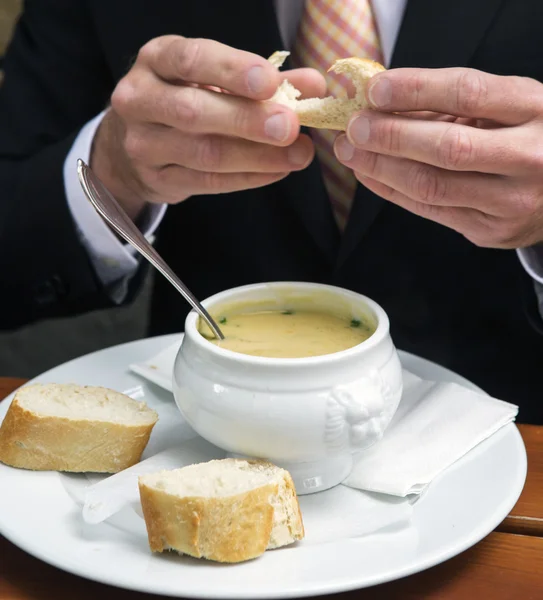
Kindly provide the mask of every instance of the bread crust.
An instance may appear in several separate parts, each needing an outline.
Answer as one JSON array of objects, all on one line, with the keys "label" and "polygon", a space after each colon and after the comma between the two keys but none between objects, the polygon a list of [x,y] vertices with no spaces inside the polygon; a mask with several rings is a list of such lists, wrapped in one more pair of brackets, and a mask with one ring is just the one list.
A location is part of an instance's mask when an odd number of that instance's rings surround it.
[{"label": "bread crust", "polygon": [[39,415],[21,406],[15,397],[9,408],[0,429],[0,461],[12,467],[41,471],[46,470],[78,472],[115,473],[138,463],[147,444],[155,423],[134,425],[110,423],[101,421]]},{"label": "bread crust", "polygon": [[200,497],[188,497],[180,498],[140,483],[140,498],[148,533],[149,545],[152,551],[157,552],[173,549],[183,554],[225,563],[234,563],[253,559],[261,555],[266,551],[271,534],[273,523],[273,507],[269,502],[269,496],[277,492],[277,485],[267,485],[235,496],[206,498]]},{"label": "bread crust", "polygon": [[[287,471],[283,471],[281,483],[269,483],[236,495],[226,496],[179,496],[146,484],[143,476],[139,480],[140,499],[147,530],[150,549],[154,552],[173,550],[183,554],[224,563],[236,563],[257,558],[266,551],[285,546],[303,538],[305,534],[302,516],[293,480]],[[248,460],[249,465],[269,465],[266,461]],[[287,518],[280,521],[276,518],[280,513]],[[224,462],[238,459],[223,459]]]},{"label": "bread crust", "polygon": [[[283,471],[283,479],[282,502],[291,509],[292,513],[290,521],[286,526],[288,531],[281,531],[278,527],[274,527],[267,548],[269,550],[276,549],[294,541],[303,539],[305,536],[305,529],[301,510],[298,497],[292,477],[288,471]],[[286,535],[290,538],[287,542],[285,539]]]}]

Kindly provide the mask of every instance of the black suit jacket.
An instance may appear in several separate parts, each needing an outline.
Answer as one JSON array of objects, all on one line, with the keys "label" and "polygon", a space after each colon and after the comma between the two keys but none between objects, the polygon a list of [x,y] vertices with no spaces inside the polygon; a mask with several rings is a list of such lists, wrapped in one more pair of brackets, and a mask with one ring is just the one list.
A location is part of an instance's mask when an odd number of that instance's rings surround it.
[{"label": "black suit jacket", "polygon": [[[200,299],[230,286],[269,280],[302,280],[331,283],[365,293],[380,303],[390,315],[393,338],[398,347],[450,367],[485,388],[489,393],[521,405],[519,421],[543,422],[543,325],[538,315],[532,281],[523,270],[514,252],[478,248],[454,231],[415,216],[382,200],[359,185],[349,225],[343,237],[338,234],[316,161],[309,168],[267,188],[225,195],[195,197],[168,209],[157,240],[158,249]],[[188,1],[170,0],[29,0],[5,61],[6,80],[0,91],[0,264],[2,268],[0,326],[9,329],[45,317],[73,314],[109,304],[81,245],[65,201],[62,174],[63,161],[80,127],[105,107],[116,82],[126,72],[140,47],[151,38],[168,33],[210,38],[265,56],[282,47],[272,0]],[[494,73],[524,75],[543,81],[542,16],[539,0],[456,0],[452,2],[409,0],[391,66],[468,66]],[[180,330],[189,308],[163,278],[157,275],[152,307],[150,335]],[[132,296],[138,288],[140,274],[132,281]]]}]

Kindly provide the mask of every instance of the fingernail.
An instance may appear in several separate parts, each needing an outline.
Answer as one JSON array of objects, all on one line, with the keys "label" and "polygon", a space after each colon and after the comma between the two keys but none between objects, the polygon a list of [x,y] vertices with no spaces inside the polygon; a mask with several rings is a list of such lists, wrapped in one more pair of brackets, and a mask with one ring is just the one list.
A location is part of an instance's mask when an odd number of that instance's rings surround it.
[{"label": "fingernail", "polygon": [[392,98],[392,88],[390,82],[387,78],[381,77],[374,84],[370,85],[368,93],[370,103],[375,107],[379,107],[379,108],[388,106],[391,102]]},{"label": "fingernail", "polygon": [[350,137],[352,141],[355,145],[361,145],[365,144],[369,140],[370,132],[370,123],[368,118],[361,116],[359,116],[350,124],[348,132]]},{"label": "fingernail", "polygon": [[254,94],[260,94],[265,88],[267,84],[267,80],[264,68],[260,66],[254,66],[249,70],[247,78],[248,84],[250,91]]},{"label": "fingernail", "polygon": [[338,159],[343,162],[347,162],[351,160],[354,154],[355,149],[348,139],[346,135],[342,135],[337,138],[334,148],[335,153]]},{"label": "fingernail", "polygon": [[310,153],[305,145],[301,144],[296,144],[289,147],[287,153],[288,159],[291,164],[295,166],[301,166],[305,165],[308,161],[310,157]]},{"label": "fingernail", "polygon": [[275,140],[280,141],[284,141],[288,136],[290,132],[290,120],[286,114],[281,113],[272,116],[267,119],[265,123],[265,131],[266,135]]}]

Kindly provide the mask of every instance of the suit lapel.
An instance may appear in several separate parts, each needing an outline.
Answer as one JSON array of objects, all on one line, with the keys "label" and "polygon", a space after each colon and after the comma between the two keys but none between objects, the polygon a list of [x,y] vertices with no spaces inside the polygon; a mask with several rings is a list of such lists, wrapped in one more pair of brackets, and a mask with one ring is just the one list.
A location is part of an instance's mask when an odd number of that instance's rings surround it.
[{"label": "suit lapel", "polygon": [[[389,68],[406,67],[439,68],[453,66],[468,66],[473,55],[504,0],[455,0],[451,2],[436,2],[436,0],[408,0],[407,5]],[[386,201],[359,185],[353,205],[350,219],[344,234],[338,258],[338,267],[342,264],[354,249],[372,224]]]},{"label": "suit lapel", "polygon": [[343,235],[337,259],[336,267],[340,267],[354,250],[374,221],[383,207],[385,200],[359,184],[357,187],[355,197],[352,205],[349,219]]},{"label": "suit lapel", "polygon": [[314,160],[305,170],[291,173],[287,178],[278,184],[279,191],[286,199],[289,205],[298,215],[300,219],[301,226],[307,230],[330,264],[334,264],[338,255],[341,240],[339,230],[336,224],[331,205],[324,186],[318,161]]}]

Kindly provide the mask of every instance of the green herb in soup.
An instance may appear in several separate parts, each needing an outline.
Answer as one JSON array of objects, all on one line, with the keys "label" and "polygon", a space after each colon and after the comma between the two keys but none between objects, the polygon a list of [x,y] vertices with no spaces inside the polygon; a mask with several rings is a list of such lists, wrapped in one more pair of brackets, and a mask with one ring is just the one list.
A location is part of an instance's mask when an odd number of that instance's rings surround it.
[{"label": "green herb in soup", "polygon": [[284,311],[272,311],[250,312],[229,315],[220,320],[221,330],[225,336],[224,341],[199,331],[208,339],[221,347],[247,355],[278,358],[295,358],[325,355],[348,349],[368,339],[372,332],[363,321],[357,319],[343,318],[323,312],[282,310]]}]

